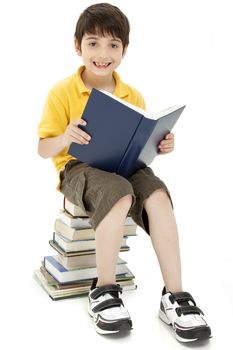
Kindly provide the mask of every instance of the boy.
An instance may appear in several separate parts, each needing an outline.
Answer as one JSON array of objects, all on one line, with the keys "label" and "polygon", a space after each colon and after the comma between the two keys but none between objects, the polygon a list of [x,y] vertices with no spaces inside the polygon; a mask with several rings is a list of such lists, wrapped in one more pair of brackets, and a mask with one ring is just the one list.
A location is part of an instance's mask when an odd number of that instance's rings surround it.
[{"label": "boy", "polygon": [[[132,322],[129,314],[119,296],[121,289],[116,283],[115,274],[116,263],[123,235],[124,222],[129,210],[132,217],[150,236],[159,262],[164,283],[159,313],[160,318],[168,324],[173,326],[177,339],[184,342],[209,338],[211,334],[210,329],[203,317],[203,313],[196,305],[191,295],[182,291],[180,257],[177,228],[168,189],[162,181],[154,175],[153,171],[148,167],[136,171],[129,179],[91,167],[68,155],[67,150],[72,141],[81,144],[88,144],[91,140],[90,136],[78,127],[86,124],[85,120],[80,119],[91,89],[94,88],[106,90],[127,101],[142,108],[145,108],[144,100],[138,91],[123,82],[115,71],[126,53],[129,40],[129,23],[127,17],[116,7],[106,3],[100,3],[88,7],[80,16],[76,26],[75,37],[75,48],[78,55],[82,57],[84,64],[74,75],[56,84],[49,93],[44,109],[42,119],[39,126],[39,135],[38,154],[44,158],[52,157],[60,178],[59,188],[67,199],[79,206],[86,212],[95,231],[96,247],[96,258],[98,278],[94,280],[89,294],[89,313],[93,317],[96,331],[101,334],[109,334],[132,328]],[[170,132],[159,145],[161,155],[170,152],[174,149],[174,136]]]}]

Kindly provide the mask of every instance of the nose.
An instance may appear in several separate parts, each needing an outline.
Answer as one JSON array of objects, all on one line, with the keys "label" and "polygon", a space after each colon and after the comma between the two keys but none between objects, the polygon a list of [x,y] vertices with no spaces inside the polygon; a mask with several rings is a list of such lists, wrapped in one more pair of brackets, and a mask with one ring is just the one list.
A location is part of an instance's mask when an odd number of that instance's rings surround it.
[{"label": "nose", "polygon": [[108,57],[108,49],[106,47],[102,47],[102,49],[101,47],[98,53],[98,55],[99,59],[103,59],[107,57]]}]

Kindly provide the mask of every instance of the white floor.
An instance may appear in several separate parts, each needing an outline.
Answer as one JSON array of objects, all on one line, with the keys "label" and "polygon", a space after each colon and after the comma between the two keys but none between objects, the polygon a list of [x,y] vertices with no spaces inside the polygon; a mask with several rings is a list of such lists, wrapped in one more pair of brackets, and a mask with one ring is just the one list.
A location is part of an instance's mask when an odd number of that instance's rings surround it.
[{"label": "white floor", "polygon": [[[4,344],[3,350],[56,349],[81,349],[81,347],[103,349],[135,346],[161,350],[189,348],[221,349],[223,342],[230,345],[230,338],[232,323],[232,282],[228,283],[224,276],[226,269],[231,266],[232,260],[222,260],[225,270],[220,273],[218,261],[214,257],[208,256],[209,262],[205,258],[201,248],[199,252],[196,264],[193,259],[196,254],[195,249],[190,251],[187,255],[183,254],[183,261],[190,259],[190,263],[183,270],[185,284],[205,313],[213,332],[213,338],[206,342],[191,344],[179,344],[173,336],[171,328],[161,322],[157,316],[162,286],[162,282],[157,262],[151,247],[149,238],[145,237],[144,233],[139,228],[137,237],[129,240],[131,248],[130,252],[122,253],[122,257],[128,261],[128,265],[137,277],[138,290],[124,293],[123,299],[132,317],[134,328],[130,334],[122,336],[101,336],[96,333],[92,324],[92,320],[87,312],[87,297],[58,301],[52,301],[48,296],[32,278],[32,266],[24,261],[22,267],[19,261],[20,273],[16,274],[14,280],[17,284],[8,288],[5,298],[1,298],[4,311],[1,317],[4,322],[4,326],[0,342]],[[35,261],[33,257],[29,255],[31,261]],[[14,270],[18,268],[17,263]]]}]

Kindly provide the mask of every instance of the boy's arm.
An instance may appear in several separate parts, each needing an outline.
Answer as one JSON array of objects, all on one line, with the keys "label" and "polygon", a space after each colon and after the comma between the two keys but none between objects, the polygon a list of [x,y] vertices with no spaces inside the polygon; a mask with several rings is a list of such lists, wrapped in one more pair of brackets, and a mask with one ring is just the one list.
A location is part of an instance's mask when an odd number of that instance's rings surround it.
[{"label": "boy's arm", "polygon": [[38,153],[42,158],[46,158],[53,157],[60,153],[64,148],[69,146],[72,142],[75,142],[81,144],[88,144],[91,138],[89,135],[78,127],[79,124],[83,125],[83,126],[87,124],[83,119],[78,119],[78,120],[71,122],[67,127],[64,133],[58,136],[39,139],[38,146]]},{"label": "boy's arm", "polygon": [[64,143],[64,134],[54,137],[39,139],[38,146],[38,154],[43,158],[47,158],[56,156],[59,153],[65,148]]}]

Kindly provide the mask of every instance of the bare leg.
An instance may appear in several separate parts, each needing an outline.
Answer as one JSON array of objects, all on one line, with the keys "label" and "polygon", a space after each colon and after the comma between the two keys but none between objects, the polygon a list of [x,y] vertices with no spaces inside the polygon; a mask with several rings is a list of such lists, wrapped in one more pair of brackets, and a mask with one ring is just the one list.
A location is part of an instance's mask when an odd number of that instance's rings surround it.
[{"label": "bare leg", "polygon": [[100,286],[108,284],[116,284],[115,272],[116,274],[116,266],[119,252],[123,237],[125,220],[132,203],[132,195],[126,195],[119,200],[112,208],[109,212],[100,223],[97,228],[95,236],[96,238],[96,259],[98,275],[98,279],[97,286]]},{"label": "bare leg", "polygon": [[158,259],[166,290],[174,293],[177,292],[182,291],[181,272],[181,266],[178,233],[176,222],[170,201],[166,192],[162,190],[157,190],[150,195],[144,202],[144,207],[148,215],[150,235],[154,249]]}]

